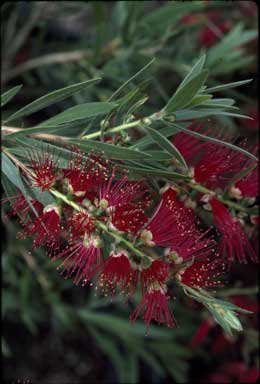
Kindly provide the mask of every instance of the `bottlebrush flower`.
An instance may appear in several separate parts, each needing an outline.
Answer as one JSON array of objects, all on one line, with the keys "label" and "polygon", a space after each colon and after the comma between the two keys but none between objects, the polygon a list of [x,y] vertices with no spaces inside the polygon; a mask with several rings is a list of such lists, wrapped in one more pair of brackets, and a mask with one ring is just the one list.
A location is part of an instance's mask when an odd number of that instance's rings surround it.
[{"label": "bottlebrush flower", "polygon": [[193,229],[193,231],[188,232],[183,235],[181,241],[174,244],[170,247],[170,251],[169,256],[175,261],[176,257],[179,263],[183,261],[191,261],[194,259],[197,261],[203,260],[214,255],[216,256],[216,242],[211,238],[206,236],[210,230],[210,229],[204,232],[200,232],[196,229]]},{"label": "bottlebrush flower", "polygon": [[[174,145],[180,152],[188,164],[193,165],[195,164],[197,159],[203,152],[204,147],[206,143],[201,140],[200,138],[192,136],[187,133],[183,132],[179,132],[173,136],[172,141]],[[203,130],[201,126],[193,123],[187,128],[193,131],[207,135],[211,130]]]},{"label": "bottlebrush flower", "polygon": [[84,286],[93,275],[103,259],[102,257],[101,250],[102,242],[100,238],[96,236],[87,237],[87,234],[82,241],[79,241],[74,244],[69,246],[64,250],[54,256],[54,260],[64,258],[64,260],[59,267],[63,269],[61,273],[65,273],[65,278],[71,277],[72,274],[77,271],[74,279],[74,283],[78,285],[81,281]]},{"label": "bottlebrush flower", "polygon": [[143,319],[146,324],[146,328],[148,329],[151,322],[153,320],[160,324],[165,323],[168,327],[172,327],[175,325],[175,321],[171,312],[168,306],[168,298],[166,294],[162,288],[154,288],[144,295],[139,305],[133,312],[130,316],[130,321],[134,323],[140,315],[143,310],[144,312]]},{"label": "bottlebrush flower", "polygon": [[200,160],[195,166],[194,171],[194,178],[196,182],[205,184],[209,188],[214,189],[218,187],[223,188],[226,184],[226,183],[232,179],[233,175],[241,171],[246,162],[245,156],[238,152],[226,147],[207,142],[204,148],[205,151],[202,158]]},{"label": "bottlebrush flower", "polygon": [[111,177],[107,180],[105,180],[99,188],[99,201],[108,206],[106,207],[113,207],[134,202],[138,199],[143,198],[147,191],[146,185],[142,181],[138,182],[129,181],[126,173],[117,180],[115,180],[116,173],[116,169],[117,168],[113,167]]},{"label": "bottlebrush flower", "polygon": [[11,209],[8,215],[9,216],[18,216],[19,218],[19,222],[22,224],[27,222],[33,219],[35,215],[30,204],[32,205],[38,215],[42,214],[43,208],[44,208],[42,204],[36,200],[30,199],[29,198],[28,202],[22,193],[18,193],[18,195],[13,196],[9,196],[6,200],[10,202],[11,204]]},{"label": "bottlebrush flower", "polygon": [[95,229],[94,218],[90,216],[91,215],[86,212],[77,212],[79,213],[74,213],[69,217],[67,219],[67,226],[69,233],[69,241],[72,242],[77,240],[82,237],[86,234],[90,235],[93,230]]},{"label": "bottlebrush flower", "polygon": [[46,244],[52,250],[57,244],[59,239],[60,233],[60,216],[59,211],[57,206],[53,205],[50,205],[45,207],[42,214],[33,220],[28,222],[24,224],[24,228],[22,232],[19,233],[19,238],[24,239],[30,236],[36,236],[33,242],[33,249],[40,247]]},{"label": "bottlebrush flower", "polygon": [[122,251],[116,254],[112,254],[99,266],[99,270],[101,270],[101,272],[98,276],[97,288],[101,290],[104,294],[108,294],[115,295],[118,288],[121,293],[127,295],[127,296],[131,295],[135,292],[138,278],[138,271],[132,269],[129,259],[126,253],[122,249]]},{"label": "bottlebrush flower", "polygon": [[242,178],[235,183],[234,186],[236,192],[236,196],[239,198],[246,197],[250,197],[254,198],[258,196],[259,194],[259,169],[257,166],[250,174]]},{"label": "bottlebrush flower", "polygon": [[51,152],[49,148],[45,152],[43,149],[41,153],[36,152],[28,155],[30,162],[31,167],[33,170],[33,174],[30,175],[34,181],[33,185],[42,189],[42,191],[49,190],[54,184],[56,180],[57,174],[58,159],[54,160],[54,152]]},{"label": "bottlebrush flower", "polygon": [[[141,234],[141,237],[146,244],[151,246],[153,245],[168,246],[179,243],[183,238],[195,228],[195,218],[191,209],[185,208],[183,203],[177,200],[176,193],[171,187],[168,190],[164,192],[152,218]],[[149,242],[145,242],[147,238]]]},{"label": "bottlebrush flower", "polygon": [[68,181],[68,188],[69,192],[77,196],[90,198],[90,197],[97,195],[97,188],[103,181],[107,179],[107,165],[103,162],[99,156],[89,155],[85,154],[78,148],[74,148],[74,151],[70,157],[67,168],[63,168],[63,174],[64,178]]},{"label": "bottlebrush flower", "polygon": [[247,255],[254,262],[258,262],[257,256],[254,250],[246,236],[238,220],[230,215],[228,210],[220,201],[215,198],[211,198],[209,202],[212,208],[215,223],[217,228],[222,235],[220,242],[219,248],[221,253],[226,256],[229,262],[233,262],[236,258],[240,262],[245,264]]},{"label": "bottlebrush flower", "polygon": [[223,276],[226,270],[226,267],[224,263],[218,259],[218,255],[216,259],[208,258],[203,261],[195,261],[184,269],[179,271],[177,276],[176,276],[181,283],[191,287],[198,288],[211,288],[219,286],[224,283],[217,279],[218,277]]},{"label": "bottlebrush flower", "polygon": [[127,204],[119,205],[112,209],[111,214],[111,221],[113,225],[117,230],[129,233],[136,235],[140,229],[144,226],[148,219],[147,215],[144,213],[144,209],[140,206],[128,203]]},{"label": "bottlebrush flower", "polygon": [[142,292],[148,292],[150,286],[151,286],[156,283],[162,286],[166,283],[169,278],[169,263],[167,263],[161,260],[154,260],[149,267],[149,268],[142,269],[141,274],[141,280]]}]

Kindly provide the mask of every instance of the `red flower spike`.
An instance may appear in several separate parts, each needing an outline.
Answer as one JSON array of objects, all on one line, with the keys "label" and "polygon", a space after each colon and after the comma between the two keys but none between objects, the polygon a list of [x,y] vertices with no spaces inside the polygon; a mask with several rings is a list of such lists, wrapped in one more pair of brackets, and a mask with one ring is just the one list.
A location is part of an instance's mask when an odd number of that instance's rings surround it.
[{"label": "red flower spike", "polygon": [[20,239],[24,239],[30,236],[37,235],[33,243],[33,249],[40,247],[46,244],[50,249],[51,252],[58,245],[58,241],[60,234],[60,216],[58,212],[56,207],[51,207],[46,206],[44,210],[42,215],[41,215],[30,222],[24,225],[24,230],[18,234]]},{"label": "red flower spike", "polygon": [[[19,223],[23,225],[29,221],[31,221],[35,216],[35,215],[29,203],[23,195],[22,193],[17,194],[19,195],[9,197],[5,200],[10,201],[11,205],[11,209],[9,213],[8,212],[8,216],[19,216]],[[30,200],[31,205],[33,206],[36,211],[38,215],[42,214],[43,208],[44,208],[42,204],[36,200]],[[12,201],[16,199],[18,199],[14,202]]]},{"label": "red flower spike", "polygon": [[139,305],[130,316],[130,321],[132,322],[136,321],[142,311],[144,311],[143,319],[146,325],[147,332],[152,319],[158,323],[161,324],[165,323],[169,327],[174,327],[175,321],[171,312],[168,306],[168,298],[165,293],[162,289],[155,289],[144,295]]},{"label": "red flower spike", "polygon": [[210,229],[203,233],[198,232],[195,228],[195,230],[185,234],[179,242],[171,246],[170,251],[177,253],[178,258],[182,259],[179,261],[188,261],[193,259],[194,257],[196,261],[204,260],[209,257],[213,256],[216,252],[216,243],[213,239],[206,237]]},{"label": "red flower spike", "polygon": [[[190,165],[194,165],[196,161],[197,156],[202,152],[205,146],[206,142],[204,142],[197,137],[195,137],[184,132],[177,132],[179,133],[175,134],[172,141],[174,145],[180,152],[184,158]],[[210,134],[210,129],[204,130],[201,125],[196,125],[193,123],[187,128],[189,129],[196,132],[205,134],[206,136],[209,132]]]},{"label": "red flower spike", "polygon": [[127,255],[122,252],[121,253],[114,255],[109,256],[99,268],[103,272],[99,273],[97,287],[99,289],[106,295],[108,294],[115,295],[118,288],[122,294],[124,294],[128,296],[134,294],[137,285],[138,275],[138,271],[131,268],[131,265]]},{"label": "red flower spike", "polygon": [[209,258],[203,261],[195,261],[189,266],[179,272],[177,276],[180,281],[184,284],[191,287],[200,288],[212,288],[217,287],[223,285],[223,282],[215,279],[222,276],[226,271],[226,265],[218,259]]},{"label": "red flower spike", "polygon": [[147,222],[148,218],[144,212],[144,208],[136,206],[132,204],[122,204],[124,205],[117,206],[112,210],[111,217],[111,221],[114,227],[120,231],[121,231],[136,235],[138,232],[144,225]]},{"label": "red flower spike", "polygon": [[199,183],[203,183],[209,188],[214,189],[218,187],[223,188],[226,184],[226,183],[232,179],[233,175],[241,171],[242,168],[246,161],[245,156],[240,153],[234,151],[229,148],[207,142],[204,147],[205,152],[202,158],[196,165],[194,169],[194,179]]},{"label": "red flower spike", "polygon": [[54,152],[52,153],[48,148],[45,153],[43,150],[42,153],[33,153],[31,156],[29,153],[29,157],[34,174],[29,176],[33,177],[34,182],[33,186],[38,187],[42,189],[42,191],[49,190],[54,184],[56,180],[57,174],[56,176],[58,160],[54,161]]},{"label": "red flower spike", "polygon": [[66,179],[68,179],[70,187],[70,192],[74,193],[77,196],[82,197],[88,197],[89,192],[91,195],[97,196],[97,190],[98,186],[104,182],[107,178],[107,168],[98,156],[88,155],[88,157],[78,148],[73,148],[74,150],[69,160],[68,168],[63,170],[63,174]]},{"label": "red flower spike", "polygon": [[92,237],[88,240],[82,241],[75,244],[69,247],[55,256],[54,260],[62,258],[65,258],[59,268],[63,268],[62,274],[65,273],[65,279],[69,278],[76,271],[77,271],[74,279],[74,283],[78,285],[82,281],[82,286],[86,284],[93,275],[97,267],[99,266],[103,259],[101,253],[100,246],[100,242],[99,238]]},{"label": "red flower spike", "polygon": [[174,244],[177,244],[187,237],[187,233],[193,233],[195,226],[195,218],[192,209],[185,208],[183,203],[177,200],[176,193],[171,187],[165,192],[163,194],[161,200],[155,211],[153,218],[145,229],[146,233],[149,233],[151,236],[150,240],[154,243],[161,246],[170,246]]},{"label": "red flower spike", "polygon": [[169,264],[164,262],[160,260],[153,260],[149,268],[143,269],[142,268],[141,275],[141,280],[142,292],[148,292],[150,285],[151,287],[154,283],[158,283],[161,286],[165,284],[167,281],[169,277]]},{"label": "red flower spike", "polygon": [[220,201],[215,198],[211,198],[209,202],[212,208],[215,223],[217,228],[222,235],[222,239],[220,241],[220,252],[226,255],[229,262],[233,262],[236,258],[240,263],[246,263],[246,256],[248,255],[250,259],[254,262],[258,262],[257,256],[254,250],[246,236],[238,220],[230,215],[228,210]]},{"label": "red flower spike", "polygon": [[238,190],[239,196],[244,197],[250,197],[254,198],[258,196],[259,194],[259,170],[257,166],[250,174],[243,178],[239,180],[235,183],[234,187]]},{"label": "red flower spike", "polygon": [[115,173],[116,169],[113,167],[112,173],[109,179],[102,184],[99,189],[99,200],[102,201],[102,200],[107,202],[107,206],[110,207],[120,206],[120,205],[132,203],[136,200],[142,198],[147,193],[147,189],[145,185],[142,181],[138,182],[129,181],[127,174],[123,175],[120,180],[115,181]]},{"label": "red flower spike", "polygon": [[89,236],[94,229],[95,229],[94,218],[92,217],[87,213],[83,212],[79,212],[79,213],[74,214],[70,217],[69,217],[67,221],[70,235],[69,240],[71,242],[73,242],[83,237],[87,233]]}]

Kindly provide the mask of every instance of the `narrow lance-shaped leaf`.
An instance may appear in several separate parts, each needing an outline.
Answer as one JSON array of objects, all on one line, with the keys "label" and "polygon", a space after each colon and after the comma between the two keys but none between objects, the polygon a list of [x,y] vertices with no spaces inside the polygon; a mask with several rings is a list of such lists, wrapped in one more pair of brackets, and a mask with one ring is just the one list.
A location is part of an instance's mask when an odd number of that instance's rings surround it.
[{"label": "narrow lance-shaped leaf", "polygon": [[155,58],[154,58],[150,61],[142,68],[135,74],[124,83],[109,97],[108,101],[111,101],[113,99],[124,90],[127,86],[129,84],[149,67],[152,65],[155,60]]},{"label": "narrow lance-shaped leaf", "polygon": [[1,95],[1,107],[2,107],[8,103],[19,91],[22,87],[22,85],[18,85],[5,92]]},{"label": "narrow lance-shaped leaf", "polygon": [[88,103],[80,104],[70,108],[47,120],[38,125],[38,128],[42,128],[44,126],[52,126],[72,122],[78,120],[88,119],[96,116],[106,114],[110,112],[114,107],[115,109],[116,104],[112,102],[94,102]]},{"label": "narrow lance-shaped leaf", "polygon": [[189,104],[193,98],[198,92],[206,80],[208,75],[208,70],[204,70],[197,75],[191,78],[183,87],[181,84],[164,109],[165,114],[168,113],[173,112],[175,111],[183,108]]},{"label": "narrow lance-shaped leaf", "polygon": [[55,103],[59,102],[72,95],[101,80],[100,78],[96,78],[72,85],[55,91],[41,97],[29,104],[19,110],[10,116],[6,121],[11,121],[18,118],[29,115]]},{"label": "narrow lance-shaped leaf", "polygon": [[258,161],[258,158],[249,152],[242,148],[227,142],[211,137],[205,135],[192,130],[188,129],[176,124],[165,121],[167,124],[172,125],[177,128],[177,129],[186,133],[192,136],[199,137],[201,140],[208,141],[212,142],[216,144],[228,147],[243,154],[248,157],[254,160]]},{"label": "narrow lance-shaped leaf", "polygon": [[233,88],[241,86],[247,84],[253,80],[254,79],[249,79],[245,80],[229,83],[212,87],[206,89],[207,92],[217,92]]},{"label": "narrow lance-shaped leaf", "polygon": [[150,127],[146,129],[149,135],[151,136],[155,143],[156,143],[168,153],[178,160],[183,167],[188,171],[188,167],[183,157],[177,148],[164,136],[158,131]]},{"label": "narrow lance-shaped leaf", "polygon": [[181,87],[182,87],[188,83],[189,81],[200,73],[201,73],[202,70],[204,66],[206,58],[206,54],[202,55],[200,59],[196,62],[192,68],[183,80],[180,86]]},{"label": "narrow lance-shaped leaf", "polygon": [[144,152],[142,152],[133,150],[126,148],[113,145],[97,141],[91,140],[75,140],[73,139],[69,141],[73,144],[76,144],[80,146],[81,149],[86,151],[88,152],[92,150],[98,152],[104,152],[104,154],[110,157],[110,158],[122,160],[135,160],[139,159],[140,160],[146,158],[150,158],[152,157]]}]

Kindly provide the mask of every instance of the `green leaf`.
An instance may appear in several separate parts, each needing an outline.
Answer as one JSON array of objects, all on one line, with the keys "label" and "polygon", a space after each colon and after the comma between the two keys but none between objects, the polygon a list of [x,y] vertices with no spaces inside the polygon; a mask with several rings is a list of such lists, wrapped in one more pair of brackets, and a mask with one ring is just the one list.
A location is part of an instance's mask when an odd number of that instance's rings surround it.
[{"label": "green leaf", "polygon": [[168,153],[178,160],[183,167],[188,171],[188,167],[183,157],[177,148],[164,136],[158,131],[150,127],[145,129],[147,130],[147,131],[154,141],[156,143]]},{"label": "green leaf", "polygon": [[19,91],[22,87],[22,85],[19,85],[12,88],[1,95],[1,107],[2,107],[8,103]]},{"label": "green leaf", "polygon": [[116,104],[111,102],[95,102],[91,103],[86,103],[75,106],[68,109],[45,121],[38,126],[38,128],[45,126],[45,127],[50,126],[62,124],[85,119],[92,118],[99,115],[103,115],[111,112],[113,108],[115,108]]},{"label": "green leaf", "polygon": [[19,110],[9,117],[6,121],[7,122],[29,115],[42,109],[53,104],[63,100],[68,97],[72,96],[74,93],[78,92],[95,83],[101,80],[98,78],[96,79],[88,80],[83,82],[72,85],[55,91],[43,96],[24,107]]},{"label": "green leaf", "polygon": [[151,156],[150,155],[145,153],[146,152],[137,151],[123,147],[116,146],[114,145],[101,142],[92,140],[77,140],[71,139],[70,143],[79,145],[79,147],[83,150],[87,152],[93,150],[97,152],[102,152],[106,155],[113,159],[124,160],[141,160],[145,158],[150,158]]},{"label": "green leaf", "polygon": [[[145,325],[137,321],[134,326],[127,320],[105,313],[91,312],[85,309],[81,309],[76,311],[83,321],[87,321],[88,323],[93,324],[111,332],[112,332],[122,339],[129,338],[135,335],[139,336],[144,337],[145,333]],[[151,326],[149,330],[149,338],[169,340],[169,331],[161,329]],[[118,331],[120,328],[120,334]]]},{"label": "green leaf", "polygon": [[193,1],[185,2],[181,2],[175,1],[173,2],[167,3],[159,7],[155,10],[145,15],[144,16],[141,21],[141,25],[145,25],[147,27],[147,31],[151,34],[153,33],[159,36],[164,33],[167,28],[171,26],[173,29],[176,24],[178,20],[185,15],[191,12],[200,11],[206,6],[201,2],[191,2]]},{"label": "green leaf", "polygon": [[108,101],[110,101],[120,94],[130,83],[140,75],[148,68],[154,63],[155,59],[154,57],[152,60],[151,60],[142,68],[135,74],[124,83],[109,97]]},{"label": "green leaf", "polygon": [[208,70],[204,70],[198,74],[190,79],[183,87],[182,84],[181,84],[164,109],[165,114],[168,113],[181,109],[188,105],[200,89],[205,82],[207,78],[208,74]]},{"label": "green leaf", "polygon": [[201,57],[195,64],[191,69],[182,82],[180,86],[181,87],[182,87],[187,84],[190,80],[199,74],[200,74],[204,66],[206,58],[206,56],[205,54],[201,56]]},{"label": "green leaf", "polygon": [[207,88],[206,91],[211,93],[216,92],[217,92],[233,88],[241,86],[247,84],[253,80],[254,79],[249,79],[245,80],[229,83],[221,85],[215,86],[216,87]]},{"label": "green leaf", "polygon": [[[131,147],[132,149],[137,148],[144,148],[152,144],[153,140],[149,136],[145,136],[137,141]],[[163,136],[168,137],[172,136],[172,135],[178,131],[180,131],[172,126],[168,126],[161,129],[160,128],[160,132]],[[187,126],[187,124],[184,125]]]},{"label": "green leaf", "polygon": [[129,170],[131,173],[147,176],[158,176],[158,177],[167,179],[172,180],[185,179],[189,179],[189,176],[178,173],[165,170],[140,167],[135,167],[127,165],[122,166],[118,163],[118,167],[122,167]]},{"label": "green leaf", "polygon": [[191,101],[186,107],[187,108],[194,107],[203,103],[206,102],[212,98],[212,95],[208,94],[196,94]]},{"label": "green leaf", "polygon": [[202,140],[209,141],[219,145],[225,146],[238,152],[239,152],[252,159],[258,161],[258,158],[249,152],[240,147],[234,145],[228,142],[223,141],[215,138],[204,135],[195,131],[193,131],[189,129],[187,129],[179,125],[171,123],[167,123],[171,125],[172,125],[181,131],[182,131],[190,135],[195,137],[199,137]]},{"label": "green leaf", "polygon": [[20,173],[17,168],[13,163],[7,156],[5,153],[2,153],[2,158],[1,163],[2,167],[2,171],[11,182],[25,195],[27,194],[25,188],[21,179]]},{"label": "green leaf", "polygon": [[[184,110],[176,111],[172,116],[174,117],[174,121],[189,121],[195,119],[203,118],[216,115],[216,116],[221,115],[252,120],[252,118],[248,117],[249,116],[234,113],[221,110],[219,110],[212,108],[204,108],[206,109],[190,110]],[[165,116],[165,122],[167,117],[167,120],[171,115],[167,115],[169,116]]]},{"label": "green leaf", "polygon": [[114,366],[116,371],[117,377],[119,382],[124,382],[125,376],[125,368],[124,359],[122,355],[119,351],[117,347],[117,344],[115,339],[108,335],[103,333],[102,334],[95,329],[94,326],[89,326],[88,324],[88,329],[90,333],[91,333],[97,344],[103,353],[107,356]]}]

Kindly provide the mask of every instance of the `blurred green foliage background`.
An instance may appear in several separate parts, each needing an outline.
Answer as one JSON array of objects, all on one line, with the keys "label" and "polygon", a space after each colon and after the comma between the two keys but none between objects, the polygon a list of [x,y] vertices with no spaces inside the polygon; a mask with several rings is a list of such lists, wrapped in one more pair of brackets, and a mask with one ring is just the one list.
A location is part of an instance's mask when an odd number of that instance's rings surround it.
[{"label": "blurred green foliage background", "polygon": [[[242,113],[251,115],[255,120],[239,121],[226,116],[208,120],[216,129],[245,137],[255,143],[258,132],[257,79],[257,5],[252,1],[223,2],[219,1],[145,1],[89,2],[79,1],[4,2],[1,9],[2,27],[1,83],[3,92],[15,85],[23,84],[21,91],[10,103],[3,116],[56,89],[95,77],[102,77],[102,83],[74,95],[72,100],[67,100],[24,119],[24,126],[31,126],[75,104],[91,101],[105,101],[124,82],[130,78],[152,58],[157,59],[139,85],[145,95],[149,94],[149,102],[144,108],[148,114],[160,109],[201,54],[207,52],[207,66],[210,70],[208,84],[213,86],[246,78],[254,78],[251,83],[235,90],[231,89],[222,96],[236,98]],[[219,327],[213,324],[205,338],[200,337],[196,347],[191,348],[191,339],[208,316],[203,308],[184,297],[175,302],[173,309],[179,328],[170,330],[153,326],[147,337],[142,323],[131,325],[128,320],[129,307],[133,308],[140,297],[126,303],[120,295],[113,300],[96,296],[94,288],[74,286],[72,282],[60,276],[54,263],[47,258],[44,251],[29,253],[31,242],[16,240],[19,227],[5,215],[8,208],[5,204],[2,215],[4,239],[2,258],[2,307],[3,329],[2,350],[4,358],[4,382],[25,381],[47,383],[127,382],[162,383],[199,381],[214,382],[214,377],[226,377],[227,382],[243,382],[242,376],[233,368],[233,377],[223,365],[229,363],[238,364],[244,374],[257,370],[258,339],[257,334],[256,273],[254,265],[234,266],[231,272],[230,287],[226,287],[226,295],[240,301],[241,306],[254,308],[255,315],[242,317],[244,332],[230,339],[225,337]]]}]

